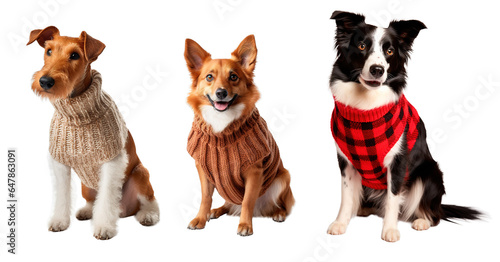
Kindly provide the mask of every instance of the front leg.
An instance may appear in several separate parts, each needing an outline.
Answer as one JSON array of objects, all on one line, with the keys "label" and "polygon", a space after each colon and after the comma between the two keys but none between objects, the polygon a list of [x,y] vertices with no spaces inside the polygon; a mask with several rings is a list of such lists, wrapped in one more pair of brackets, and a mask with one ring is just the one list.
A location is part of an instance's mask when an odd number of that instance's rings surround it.
[{"label": "front leg", "polygon": [[53,176],[55,188],[55,199],[54,212],[52,217],[49,223],[49,231],[56,232],[62,231],[66,230],[69,226],[70,222],[71,204],[71,168],[54,160],[50,155],[49,158],[49,165],[51,169]]},{"label": "front leg", "polygon": [[103,164],[100,169],[98,189],[97,195],[94,206],[93,211],[94,237],[101,240],[105,240],[110,239],[117,234],[116,225],[121,212],[121,207],[120,203],[122,196],[122,189],[125,176],[125,171],[128,164],[128,156],[123,149],[120,154],[110,161]]},{"label": "front leg", "polygon": [[199,175],[201,186],[202,198],[198,214],[189,224],[188,227],[190,229],[202,229],[205,227],[206,223],[210,218],[210,211],[212,203],[212,198],[214,190],[214,185],[209,182],[203,170],[199,164],[195,164]]},{"label": "front leg", "polygon": [[[400,192],[403,185],[407,170],[407,159],[404,154],[394,155],[389,168],[387,168],[387,194],[386,198],[382,234],[382,239],[388,242],[397,242],[400,238],[400,233],[398,229],[398,224],[400,209],[403,199]],[[390,157],[392,151],[387,155]],[[399,143],[395,145],[399,147]]]},{"label": "front leg", "polygon": [[339,212],[337,217],[335,221],[331,223],[327,231],[328,234],[337,235],[344,234],[350,221],[352,217],[356,215],[359,208],[362,194],[362,188],[361,177],[355,169],[345,158],[339,154],[338,157],[339,166],[341,171],[342,179],[341,200],[341,204]]},{"label": "front leg", "polygon": [[243,177],[245,185],[245,190],[241,209],[240,220],[237,232],[239,236],[249,236],[253,234],[252,220],[256,201],[258,198],[262,187],[263,171],[262,162],[250,168],[244,172]]}]

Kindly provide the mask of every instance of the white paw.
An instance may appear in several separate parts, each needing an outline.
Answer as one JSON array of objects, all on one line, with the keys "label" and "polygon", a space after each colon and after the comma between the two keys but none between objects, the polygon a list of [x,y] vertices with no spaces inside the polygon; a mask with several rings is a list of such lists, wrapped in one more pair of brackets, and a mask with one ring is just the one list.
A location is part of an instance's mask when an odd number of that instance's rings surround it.
[{"label": "white paw", "polygon": [[92,209],[92,205],[86,204],[88,205],[86,205],[77,211],[76,216],[77,219],[80,220],[88,220],[92,218],[93,213]]},{"label": "white paw", "polygon": [[430,228],[430,222],[425,219],[420,219],[420,218],[413,221],[412,226],[412,228],[418,231],[421,231],[426,230]]},{"label": "white paw", "polygon": [[96,239],[103,240],[107,240],[112,238],[117,235],[117,231],[116,227],[110,226],[99,226],[95,225],[94,228],[94,236]]},{"label": "white paw", "polygon": [[136,218],[142,226],[152,226],[159,222],[159,211],[147,210],[139,210],[137,214],[136,213]]},{"label": "white paw", "polygon": [[340,235],[345,233],[347,228],[347,225],[348,224],[337,221],[333,221],[335,222],[331,223],[327,231],[328,234],[335,235]]},{"label": "white paw", "polygon": [[253,234],[253,229],[252,225],[245,223],[240,223],[238,227],[237,234],[241,236],[249,236]]},{"label": "white paw", "polygon": [[52,218],[50,222],[49,223],[49,231],[56,232],[64,231],[65,230],[69,227],[70,223],[70,219],[68,218]]},{"label": "white paw", "polygon": [[400,240],[400,233],[398,229],[396,228],[389,228],[385,229],[385,227],[382,232],[382,239],[388,242],[396,242]]},{"label": "white paw", "polygon": [[273,221],[278,222],[284,222],[286,218],[286,215],[280,214],[276,214],[272,217]]}]

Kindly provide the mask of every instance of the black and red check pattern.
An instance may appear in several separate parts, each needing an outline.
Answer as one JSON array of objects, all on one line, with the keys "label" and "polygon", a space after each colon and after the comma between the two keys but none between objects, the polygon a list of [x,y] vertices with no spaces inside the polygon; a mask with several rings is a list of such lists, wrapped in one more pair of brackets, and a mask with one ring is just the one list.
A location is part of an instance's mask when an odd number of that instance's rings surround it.
[{"label": "black and red check pattern", "polygon": [[387,169],[383,164],[385,156],[396,143],[407,127],[408,128],[406,136],[408,151],[412,150],[418,136],[418,131],[416,127],[420,119],[416,110],[406,99],[403,94],[397,103],[393,103],[370,110],[361,110],[350,107],[336,101],[331,121],[331,128],[333,136],[337,144],[340,149],[355,167],[362,177],[362,185],[375,189],[387,189]]}]

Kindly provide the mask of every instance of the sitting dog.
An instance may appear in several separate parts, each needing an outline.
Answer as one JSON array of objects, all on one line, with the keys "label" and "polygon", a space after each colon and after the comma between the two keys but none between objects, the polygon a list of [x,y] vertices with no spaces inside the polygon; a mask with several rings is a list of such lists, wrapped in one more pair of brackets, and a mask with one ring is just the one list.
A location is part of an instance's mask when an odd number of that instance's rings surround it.
[{"label": "sitting dog", "polygon": [[423,122],[415,109],[407,100],[402,92],[406,84],[406,73],[405,66],[408,61],[412,45],[420,30],[427,28],[422,22],[415,20],[391,22],[388,28],[378,27],[364,23],[364,16],[347,12],[335,11],[330,19],[335,19],[337,26],[335,46],[338,52],[330,78],[330,86],[335,102],[331,123],[332,132],[337,147],[338,161],[342,177],[342,198],[340,210],[337,219],[328,227],[328,233],[335,235],[344,233],[352,216],[376,214],[384,218],[382,237],[385,241],[394,242],[400,239],[397,223],[399,219],[412,222],[412,227],[417,230],[425,230],[438,224],[441,219],[447,220],[451,218],[477,219],[480,213],[472,208],[441,204],[441,198],[445,192],[442,173],[430,153],[426,141],[426,130]]},{"label": "sitting dog", "polygon": [[[191,91],[187,100],[196,115],[188,139],[188,152],[195,160],[201,184],[202,198],[199,213],[189,224],[189,229],[202,229],[210,218],[217,218],[224,214],[241,215],[237,233],[242,236],[253,235],[252,216],[272,217],[276,222],[282,222],[290,214],[294,201],[291,189],[289,172],[283,167],[278,148],[264,120],[260,115],[255,105],[260,95],[253,81],[253,73],[256,62],[257,50],[254,35],[247,36],[232,54],[231,59],[211,59],[211,55],[193,40],[185,39],[185,59],[192,78]],[[214,187],[225,200],[225,204],[219,208],[210,211]]]},{"label": "sitting dog", "polygon": [[52,25],[42,30],[32,30],[28,45],[36,41],[44,50],[44,67],[33,75],[32,90],[42,98],[48,98],[55,108],[50,128],[50,164],[55,180],[55,207],[53,216],[49,223],[49,230],[55,232],[66,230],[69,226],[71,207],[70,176],[72,167],[82,181],[82,194],[87,204],[77,212],[77,219],[82,220],[93,219],[94,237],[103,240],[112,238],[117,234],[116,225],[118,218],[134,215],[142,225],[149,226],[156,224],[159,220],[159,208],[154,196],[154,192],[150,183],[148,170],[142,165],[136,153],[134,141],[117,107],[109,95],[101,90],[102,75],[90,67],[91,63],[95,61],[106,46],[83,31],[79,37],[60,36],[57,28]]}]

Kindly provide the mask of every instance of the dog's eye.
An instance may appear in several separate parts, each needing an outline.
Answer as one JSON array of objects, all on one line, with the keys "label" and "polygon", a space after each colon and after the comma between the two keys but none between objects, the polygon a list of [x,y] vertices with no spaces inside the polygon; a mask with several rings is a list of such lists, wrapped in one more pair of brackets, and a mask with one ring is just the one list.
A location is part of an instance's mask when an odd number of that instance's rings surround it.
[{"label": "dog's eye", "polygon": [[70,60],[76,60],[80,58],[80,55],[78,53],[74,52],[70,55]]},{"label": "dog's eye", "polygon": [[362,51],[366,49],[366,44],[363,42],[359,42],[358,45],[358,49]]},{"label": "dog's eye", "polygon": [[231,74],[229,78],[231,81],[237,81],[238,80],[238,76],[235,74]]},{"label": "dog's eye", "polygon": [[211,82],[213,79],[213,75],[212,74],[208,74],[206,77],[206,81]]},{"label": "dog's eye", "polygon": [[389,48],[388,50],[387,48],[386,54],[390,56],[392,56],[394,53],[394,49],[393,48]]},{"label": "dog's eye", "polygon": [[49,48],[46,53],[48,55],[46,56],[51,56],[52,52],[51,48],[50,50]]}]

